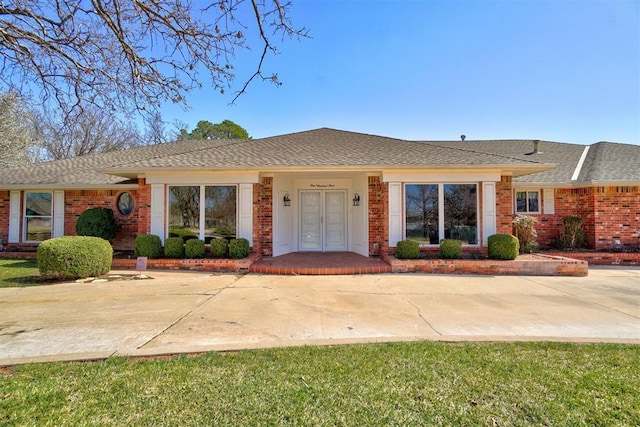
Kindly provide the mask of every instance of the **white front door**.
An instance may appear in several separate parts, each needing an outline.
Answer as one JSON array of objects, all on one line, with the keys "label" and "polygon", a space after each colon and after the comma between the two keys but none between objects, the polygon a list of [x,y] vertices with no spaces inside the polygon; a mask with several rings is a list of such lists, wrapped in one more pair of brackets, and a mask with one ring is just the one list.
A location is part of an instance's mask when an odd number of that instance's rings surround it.
[{"label": "white front door", "polygon": [[302,190],[300,194],[300,218],[299,251],[346,251],[347,245],[346,190]]}]

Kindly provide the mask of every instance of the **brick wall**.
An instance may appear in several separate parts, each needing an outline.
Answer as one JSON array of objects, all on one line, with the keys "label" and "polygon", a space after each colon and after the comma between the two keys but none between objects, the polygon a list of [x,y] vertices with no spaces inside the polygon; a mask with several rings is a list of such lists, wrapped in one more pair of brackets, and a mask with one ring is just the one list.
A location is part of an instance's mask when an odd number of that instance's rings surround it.
[{"label": "brick wall", "polygon": [[388,184],[382,183],[380,177],[373,176],[368,178],[368,222],[369,244],[369,256],[379,256],[383,253],[387,253],[389,248],[388,235]]},{"label": "brick wall", "polygon": [[[65,208],[64,235],[76,235],[75,229],[78,218],[86,209],[100,207],[112,209],[116,220],[116,238],[111,242],[114,250],[133,250],[135,237],[142,231],[147,233],[149,229],[149,213],[150,199],[148,186],[144,185],[141,190],[136,189],[118,190],[111,189],[107,190],[65,190]],[[134,201],[132,212],[126,216],[119,213],[117,207],[118,196],[125,191],[129,192],[133,197]],[[142,221],[138,218],[142,215]]]},{"label": "brick wall", "polygon": [[540,220],[536,228],[538,235],[538,243],[541,248],[556,248],[562,225],[562,218],[568,216],[580,216],[584,218],[583,228],[586,247],[597,250],[616,249],[635,249],[640,248],[640,186],[609,186],[607,187],[598,187],[555,189],[555,213],[551,215],[545,214],[535,216]]},{"label": "brick wall", "polygon": [[[138,178],[139,189],[137,194],[135,206],[137,206],[137,235],[144,234],[149,234],[151,229],[151,186],[146,183],[144,178]],[[117,209],[113,210],[117,212]]]},{"label": "brick wall", "polygon": [[[593,193],[593,204],[595,209],[593,215],[593,221],[595,249],[624,248],[640,249],[640,186],[611,186],[609,187],[595,187]],[[620,242],[619,246],[616,241]]]},{"label": "brick wall", "polygon": [[496,234],[512,234],[513,228],[513,198],[512,177],[508,176],[502,176],[500,182],[496,183]]},{"label": "brick wall", "polygon": [[260,184],[254,184],[254,197],[253,222],[254,226],[253,235],[254,243],[253,247],[254,251],[262,256],[273,256],[273,177],[264,177]]},{"label": "brick wall", "polygon": [[3,242],[3,246],[7,247],[6,246],[8,241],[9,227],[9,216],[10,212],[9,208],[10,200],[10,191],[0,191],[0,238]]}]

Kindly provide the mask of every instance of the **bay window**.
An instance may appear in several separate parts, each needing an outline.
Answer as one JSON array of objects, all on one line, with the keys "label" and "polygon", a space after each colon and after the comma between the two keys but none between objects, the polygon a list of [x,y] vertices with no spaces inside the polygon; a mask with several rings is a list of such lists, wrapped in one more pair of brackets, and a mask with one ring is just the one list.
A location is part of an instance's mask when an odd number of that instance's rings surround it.
[{"label": "bay window", "polygon": [[478,205],[477,184],[405,184],[405,239],[418,241],[423,244],[439,244],[440,239],[447,238],[462,240],[466,244],[478,244]]},{"label": "bay window", "polygon": [[168,186],[168,237],[181,237],[185,240],[192,238],[199,238],[208,244],[212,239],[221,238],[236,238],[236,186],[217,186]]}]

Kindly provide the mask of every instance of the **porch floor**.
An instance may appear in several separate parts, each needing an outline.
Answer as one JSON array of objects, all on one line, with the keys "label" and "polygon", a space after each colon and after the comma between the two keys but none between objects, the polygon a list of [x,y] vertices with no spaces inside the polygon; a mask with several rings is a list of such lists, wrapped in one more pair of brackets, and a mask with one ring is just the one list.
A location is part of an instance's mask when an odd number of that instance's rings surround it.
[{"label": "porch floor", "polygon": [[391,266],[382,259],[373,257],[365,257],[352,252],[296,252],[276,257],[264,257],[252,264],[248,270],[253,273],[293,275],[338,275],[392,273]]}]

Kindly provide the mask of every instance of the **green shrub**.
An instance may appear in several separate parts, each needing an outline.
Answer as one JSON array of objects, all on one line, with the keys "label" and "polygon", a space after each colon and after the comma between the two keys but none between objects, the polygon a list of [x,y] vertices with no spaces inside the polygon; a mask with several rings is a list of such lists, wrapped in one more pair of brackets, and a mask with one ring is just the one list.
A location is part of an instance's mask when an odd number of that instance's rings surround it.
[{"label": "green shrub", "polygon": [[584,222],[584,218],[580,216],[570,216],[561,218],[563,222],[558,241],[558,245],[559,249],[574,249],[583,247],[585,238],[582,226]]},{"label": "green shrub", "polygon": [[518,239],[520,246],[520,253],[529,253],[534,252],[537,248],[537,233],[535,229],[535,224],[537,223],[537,219],[533,217],[525,215],[517,215],[513,222],[513,233]]},{"label": "green shrub", "polygon": [[156,235],[147,234],[143,234],[136,237],[134,244],[134,256],[139,257],[146,257],[150,259],[154,259],[160,257],[162,253],[162,244],[160,238]]},{"label": "green shrub", "polygon": [[107,208],[98,207],[85,210],[78,218],[76,225],[76,234],[79,236],[90,236],[99,237],[106,240],[113,240],[116,236],[116,224],[114,214],[112,210]]},{"label": "green shrub", "polygon": [[407,240],[397,241],[396,257],[399,259],[415,259],[419,258],[420,254],[419,244],[417,241]]},{"label": "green shrub", "polygon": [[225,239],[212,239],[210,242],[210,251],[212,256],[218,258],[224,258],[228,256],[229,248],[229,242]]},{"label": "green shrub", "polygon": [[43,241],[37,248],[37,265],[42,275],[70,279],[83,278],[97,276],[107,273],[111,268],[113,249],[108,241],[98,237],[86,236],[66,236]]},{"label": "green shrub", "polygon": [[519,253],[519,241],[515,236],[507,234],[497,234],[488,237],[488,255],[490,259],[511,260],[516,259]]},{"label": "green shrub", "polygon": [[461,257],[462,253],[462,241],[455,239],[443,239],[440,243],[439,257],[445,259],[456,259]]},{"label": "green shrub", "polygon": [[249,256],[250,252],[250,248],[248,239],[242,238],[238,238],[236,239],[232,239],[229,243],[229,257],[235,259],[241,259]]},{"label": "green shrub", "polygon": [[192,239],[197,239],[198,237],[197,233],[187,228],[177,227],[170,227],[169,230],[169,237],[180,237],[182,238],[184,243],[189,240]]},{"label": "green shrub", "polygon": [[185,244],[185,257],[189,259],[204,258],[206,250],[205,249],[205,241],[198,239],[188,239]]},{"label": "green shrub", "polygon": [[164,252],[165,257],[170,258],[182,258],[184,251],[184,245],[182,237],[169,237],[165,239]]}]

